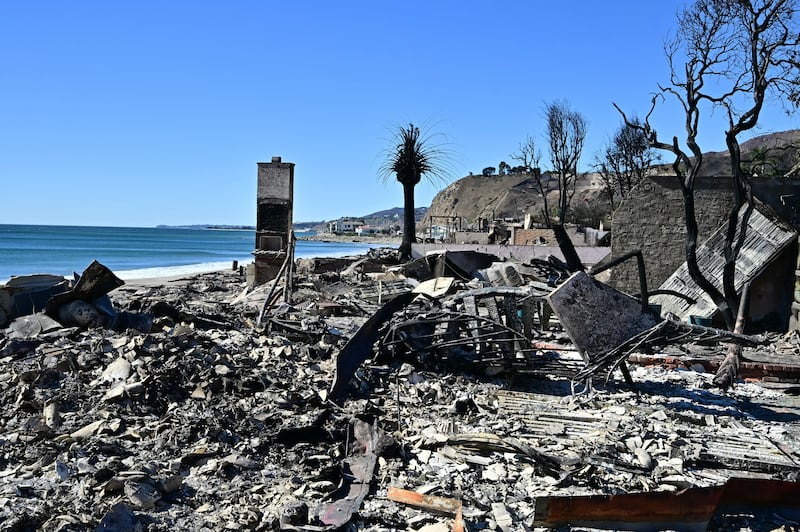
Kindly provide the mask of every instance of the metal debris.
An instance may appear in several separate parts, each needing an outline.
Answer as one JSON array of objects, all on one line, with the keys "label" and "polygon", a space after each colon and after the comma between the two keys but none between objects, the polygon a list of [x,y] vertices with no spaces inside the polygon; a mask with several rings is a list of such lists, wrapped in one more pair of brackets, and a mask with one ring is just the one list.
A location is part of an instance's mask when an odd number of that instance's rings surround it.
[{"label": "metal debris", "polygon": [[671,319],[663,319],[647,307],[645,300],[639,301],[593,278],[583,272],[577,272],[547,296],[547,300],[575,345],[581,350],[587,365],[574,376],[574,380],[581,381],[605,370],[607,377],[614,368],[621,367],[628,381],[627,369],[622,364],[631,352],[646,350],[672,343],[686,343],[698,341],[722,341],[753,346],[763,343],[765,339],[681,322]]},{"label": "metal debris", "polygon": [[[356,294],[355,288],[376,287],[377,274],[368,260],[360,263],[364,277],[343,279],[334,272],[296,274],[292,302],[269,308],[267,329],[254,327],[269,287],[251,289],[234,271],[205,274],[155,285],[122,285],[108,294],[118,312],[153,315],[151,332],[102,328],[64,328],[19,339],[0,333],[0,528],[11,530],[334,530],[320,518],[334,504],[349,516],[343,526],[361,530],[418,530],[451,525],[455,512],[444,517],[424,508],[394,502],[388,495],[394,487],[460,504],[463,521],[473,530],[538,530],[538,501],[632,493],[679,494],[686,490],[714,490],[735,478],[762,478],[792,486],[800,472],[800,404],[794,383],[739,382],[723,394],[711,385],[713,377],[700,363],[721,358],[718,348],[674,341],[657,351],[673,364],[630,365],[636,388],[619,387],[612,381],[591,395],[572,396],[569,377],[586,365],[557,320],[543,319],[543,297],[562,281],[545,265],[514,265],[523,283],[519,286],[494,286],[486,279],[454,280],[448,291],[396,296],[398,308],[364,329],[378,307]],[[743,348],[743,360],[800,367],[796,335],[772,335],[768,344]],[[331,403],[331,382],[348,341],[359,347],[349,354],[361,360],[338,379],[338,404]],[[751,529],[776,529],[789,517],[780,510],[756,517],[757,501],[749,501]],[[713,519],[722,523],[731,512],[719,504]]]},{"label": "metal debris", "polygon": [[601,529],[629,529],[644,525],[649,529],[707,530],[708,524],[720,506],[762,508],[774,511],[799,510],[800,483],[748,478],[731,478],[722,485],[711,487],[693,487],[676,492],[625,493],[609,495],[543,497],[535,500],[535,524],[549,527],[566,525],[589,526]]},{"label": "metal debris", "polygon": [[342,462],[342,476],[337,491],[332,494],[333,502],[322,506],[319,511],[319,518],[322,523],[335,527],[340,527],[350,521],[353,513],[357,512],[369,491],[378,456],[383,446],[380,440],[385,437],[380,429],[361,420],[356,419],[351,422],[348,440],[349,444],[348,455]]},{"label": "metal debris", "polygon": [[44,309],[49,299],[55,295],[69,290],[68,280],[61,276],[46,274],[37,274],[13,277],[4,285],[0,285],[0,327],[4,327],[16,318],[40,312]]}]

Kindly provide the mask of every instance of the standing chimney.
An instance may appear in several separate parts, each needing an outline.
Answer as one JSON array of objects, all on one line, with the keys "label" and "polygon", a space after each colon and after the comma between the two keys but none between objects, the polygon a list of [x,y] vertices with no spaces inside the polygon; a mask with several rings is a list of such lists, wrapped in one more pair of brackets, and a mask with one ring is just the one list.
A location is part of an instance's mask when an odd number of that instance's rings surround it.
[{"label": "standing chimney", "polygon": [[263,162],[257,163],[257,206],[255,249],[255,270],[251,285],[257,286],[275,278],[287,257],[291,243],[293,195],[294,163],[282,162],[281,157],[277,156],[267,163]]}]

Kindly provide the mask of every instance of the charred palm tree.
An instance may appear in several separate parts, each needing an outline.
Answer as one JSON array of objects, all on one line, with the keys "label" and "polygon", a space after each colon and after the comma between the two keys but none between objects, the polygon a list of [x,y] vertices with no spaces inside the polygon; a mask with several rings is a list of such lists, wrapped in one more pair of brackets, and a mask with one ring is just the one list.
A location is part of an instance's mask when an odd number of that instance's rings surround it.
[{"label": "charred palm tree", "polygon": [[441,145],[434,145],[431,134],[424,134],[414,123],[410,123],[406,126],[399,126],[392,140],[391,147],[387,150],[385,159],[380,171],[383,178],[388,180],[393,174],[403,187],[404,199],[404,215],[403,236],[399,250],[402,258],[411,259],[411,246],[416,238],[415,205],[414,194],[416,185],[420,182],[423,176],[432,180],[437,178],[444,179],[449,175],[447,153]]}]

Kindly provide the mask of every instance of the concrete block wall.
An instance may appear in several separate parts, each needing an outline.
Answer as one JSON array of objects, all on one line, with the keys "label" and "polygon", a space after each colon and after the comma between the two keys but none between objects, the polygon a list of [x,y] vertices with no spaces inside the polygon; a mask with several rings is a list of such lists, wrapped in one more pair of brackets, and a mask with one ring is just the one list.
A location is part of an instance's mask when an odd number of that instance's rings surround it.
[{"label": "concrete block wall", "polygon": [[[637,249],[643,252],[646,267],[648,288],[653,289],[662,284],[685,260],[685,241],[686,233],[683,196],[677,178],[672,176],[646,178],[634,189],[613,214],[611,257],[615,258]],[[695,203],[698,228],[698,246],[726,221],[732,202],[730,178],[722,177],[698,178],[695,185]],[[631,293],[639,293],[639,285],[636,261],[632,259],[614,268],[611,275],[610,284],[620,290]]]},{"label": "concrete block wall", "polygon": [[485,245],[489,244],[489,232],[471,231],[456,231],[453,236],[454,243],[459,244],[480,244]]}]

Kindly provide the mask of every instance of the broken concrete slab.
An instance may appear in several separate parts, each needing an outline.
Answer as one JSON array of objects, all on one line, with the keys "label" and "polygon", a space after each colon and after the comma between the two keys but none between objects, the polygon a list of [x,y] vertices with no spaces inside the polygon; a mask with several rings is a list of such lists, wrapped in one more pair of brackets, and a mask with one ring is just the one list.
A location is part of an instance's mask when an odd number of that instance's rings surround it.
[{"label": "broken concrete slab", "polygon": [[546,298],[550,306],[568,335],[584,354],[588,362],[596,356],[607,352],[634,336],[656,325],[661,319],[650,312],[643,310],[642,302],[601,282],[594,279],[584,272],[577,272],[550,293]]},{"label": "broken concrete slab", "polygon": [[60,329],[62,325],[43,313],[38,313],[16,318],[9,326],[6,332],[7,337],[11,339],[28,339],[38,337],[39,335]]}]

